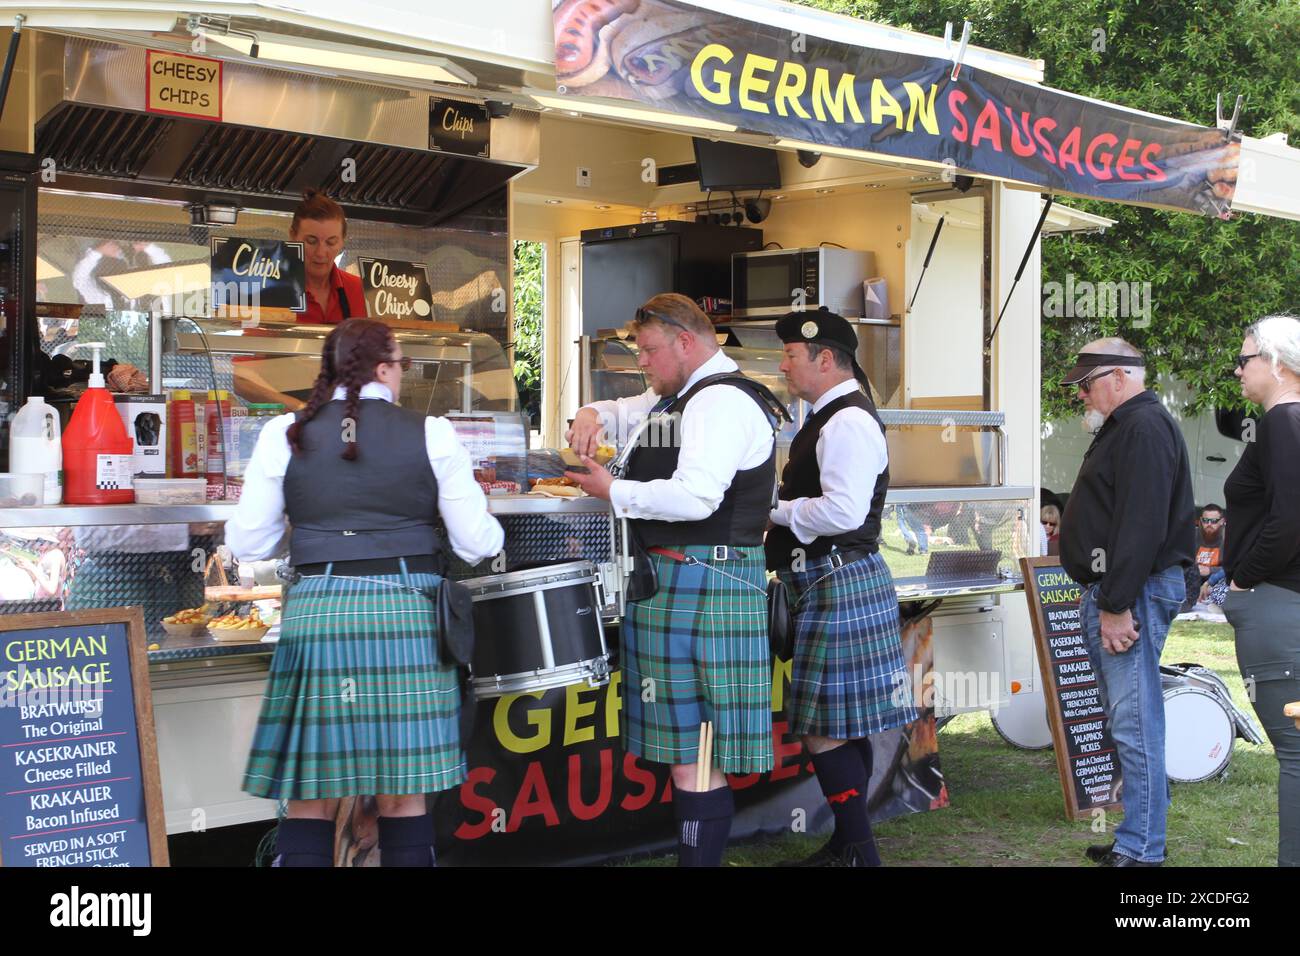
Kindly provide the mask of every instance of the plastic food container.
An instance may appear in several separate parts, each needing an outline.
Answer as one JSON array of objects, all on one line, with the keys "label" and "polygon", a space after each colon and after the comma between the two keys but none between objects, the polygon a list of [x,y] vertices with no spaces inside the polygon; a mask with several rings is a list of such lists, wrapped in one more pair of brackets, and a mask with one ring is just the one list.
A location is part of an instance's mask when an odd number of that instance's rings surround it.
[{"label": "plastic food container", "polygon": [[43,504],[44,499],[45,479],[44,475],[37,473],[26,474],[20,473],[0,473],[0,507],[15,507],[34,506]]},{"label": "plastic food container", "polygon": [[207,488],[206,478],[182,478],[178,479],[136,478],[134,482],[135,499],[138,504],[202,504],[206,502]]}]

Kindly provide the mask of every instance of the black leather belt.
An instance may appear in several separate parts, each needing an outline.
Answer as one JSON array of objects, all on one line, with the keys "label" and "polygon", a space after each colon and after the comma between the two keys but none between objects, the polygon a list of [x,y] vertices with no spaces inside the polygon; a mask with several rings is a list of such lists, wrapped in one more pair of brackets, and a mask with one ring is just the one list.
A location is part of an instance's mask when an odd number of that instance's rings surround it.
[{"label": "black leather belt", "polygon": [[[849,550],[834,550],[825,555],[808,558],[806,563],[810,564],[825,559],[829,559],[832,568],[837,569],[877,553],[879,548],[871,548],[863,547]],[[786,566],[775,570],[787,572],[791,571],[791,566]]]},{"label": "black leather belt", "polygon": [[[366,575],[401,574],[399,562],[404,559],[396,557],[305,564],[298,566],[296,570],[303,576],[315,576],[324,575],[328,566],[332,575]],[[433,555],[418,555],[404,557],[408,573],[437,573],[436,560]]]}]

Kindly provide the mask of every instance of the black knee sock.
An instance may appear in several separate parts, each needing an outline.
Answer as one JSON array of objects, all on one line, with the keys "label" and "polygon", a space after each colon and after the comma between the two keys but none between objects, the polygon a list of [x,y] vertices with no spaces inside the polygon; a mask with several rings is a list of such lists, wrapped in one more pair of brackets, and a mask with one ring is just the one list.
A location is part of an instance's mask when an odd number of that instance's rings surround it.
[{"label": "black knee sock", "polygon": [[674,787],[673,799],[678,827],[678,860],[681,867],[717,867],[721,865],[722,856],[729,836],[734,809],[734,804],[730,788],[725,785],[718,789],[702,792],[685,791]]},{"label": "black knee sock", "polygon": [[381,867],[417,867],[428,868],[434,866],[434,856],[432,848],[434,837],[433,817],[427,813],[419,816],[407,817],[379,816],[378,821],[378,841]]},{"label": "black knee sock", "polygon": [[844,852],[852,845],[866,865],[880,865],[867,810],[867,787],[869,779],[859,748],[853,742],[812,756],[819,783],[835,817],[836,829],[831,846],[837,852]]},{"label": "black knee sock", "polygon": [[277,832],[277,860],[275,864],[281,867],[333,867],[335,823],[331,820],[296,818],[287,818],[280,821]]}]

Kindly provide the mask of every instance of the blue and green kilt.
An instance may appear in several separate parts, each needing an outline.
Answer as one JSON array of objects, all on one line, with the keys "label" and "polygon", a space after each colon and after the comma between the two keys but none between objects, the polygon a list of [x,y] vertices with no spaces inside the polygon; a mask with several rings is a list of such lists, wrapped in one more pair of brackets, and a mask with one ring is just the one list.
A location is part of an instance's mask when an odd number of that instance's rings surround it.
[{"label": "blue and green kilt", "polygon": [[[460,696],[457,670],[438,662],[436,608],[430,597],[400,588],[401,574],[356,577],[305,576],[290,588],[243,784],[245,792],[273,799],[318,799],[360,795],[411,795],[445,790],[461,784],[466,772],[458,731]],[[409,574],[408,584],[435,590],[441,579],[432,573]]]},{"label": "blue and green kilt", "polygon": [[906,724],[917,717],[901,647],[898,603],[892,577],[882,557],[877,553],[833,570],[829,557],[810,560],[802,571],[780,571],[796,620],[789,712],[791,733],[841,739],[856,739]]},{"label": "blue and green kilt", "polygon": [[[700,723],[714,721],[713,766],[727,773],[768,772],[774,765],[771,710],[772,680],[767,625],[763,548],[740,549],[745,556],[716,563],[725,575],[701,563],[692,565],[652,553],[659,581],[658,592],[647,600],[629,603],[621,631],[624,723],[622,736],[624,749],[653,763],[688,764],[697,762]],[[703,562],[712,560],[712,546],[666,546]]]}]

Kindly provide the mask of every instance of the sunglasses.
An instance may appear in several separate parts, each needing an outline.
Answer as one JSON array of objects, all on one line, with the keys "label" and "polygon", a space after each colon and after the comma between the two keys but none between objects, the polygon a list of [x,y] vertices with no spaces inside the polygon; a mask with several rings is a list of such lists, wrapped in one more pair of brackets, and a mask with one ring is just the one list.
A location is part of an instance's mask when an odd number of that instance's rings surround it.
[{"label": "sunglasses", "polygon": [[1251,353],[1249,354],[1239,354],[1235,360],[1236,368],[1239,370],[1243,370],[1252,359],[1259,357],[1260,353]]},{"label": "sunglasses", "polygon": [[653,320],[665,323],[676,327],[687,332],[692,332],[685,325],[666,315],[643,308],[639,307],[636,311],[635,316],[636,323],[642,323]]},{"label": "sunglasses", "polygon": [[1090,392],[1091,387],[1093,383],[1113,373],[1119,369],[1111,369],[1111,370],[1094,374],[1085,378],[1077,383],[1076,387],[1081,390],[1086,394]]},{"label": "sunglasses", "polygon": [[410,370],[412,366],[412,359],[408,356],[403,356],[402,358],[395,360],[391,360],[386,364],[394,364],[399,365],[402,371],[406,372]]},{"label": "sunglasses", "polygon": [[1221,523],[1223,520],[1222,516],[1218,518],[1202,518],[1201,523],[1205,525],[1209,525]]}]

